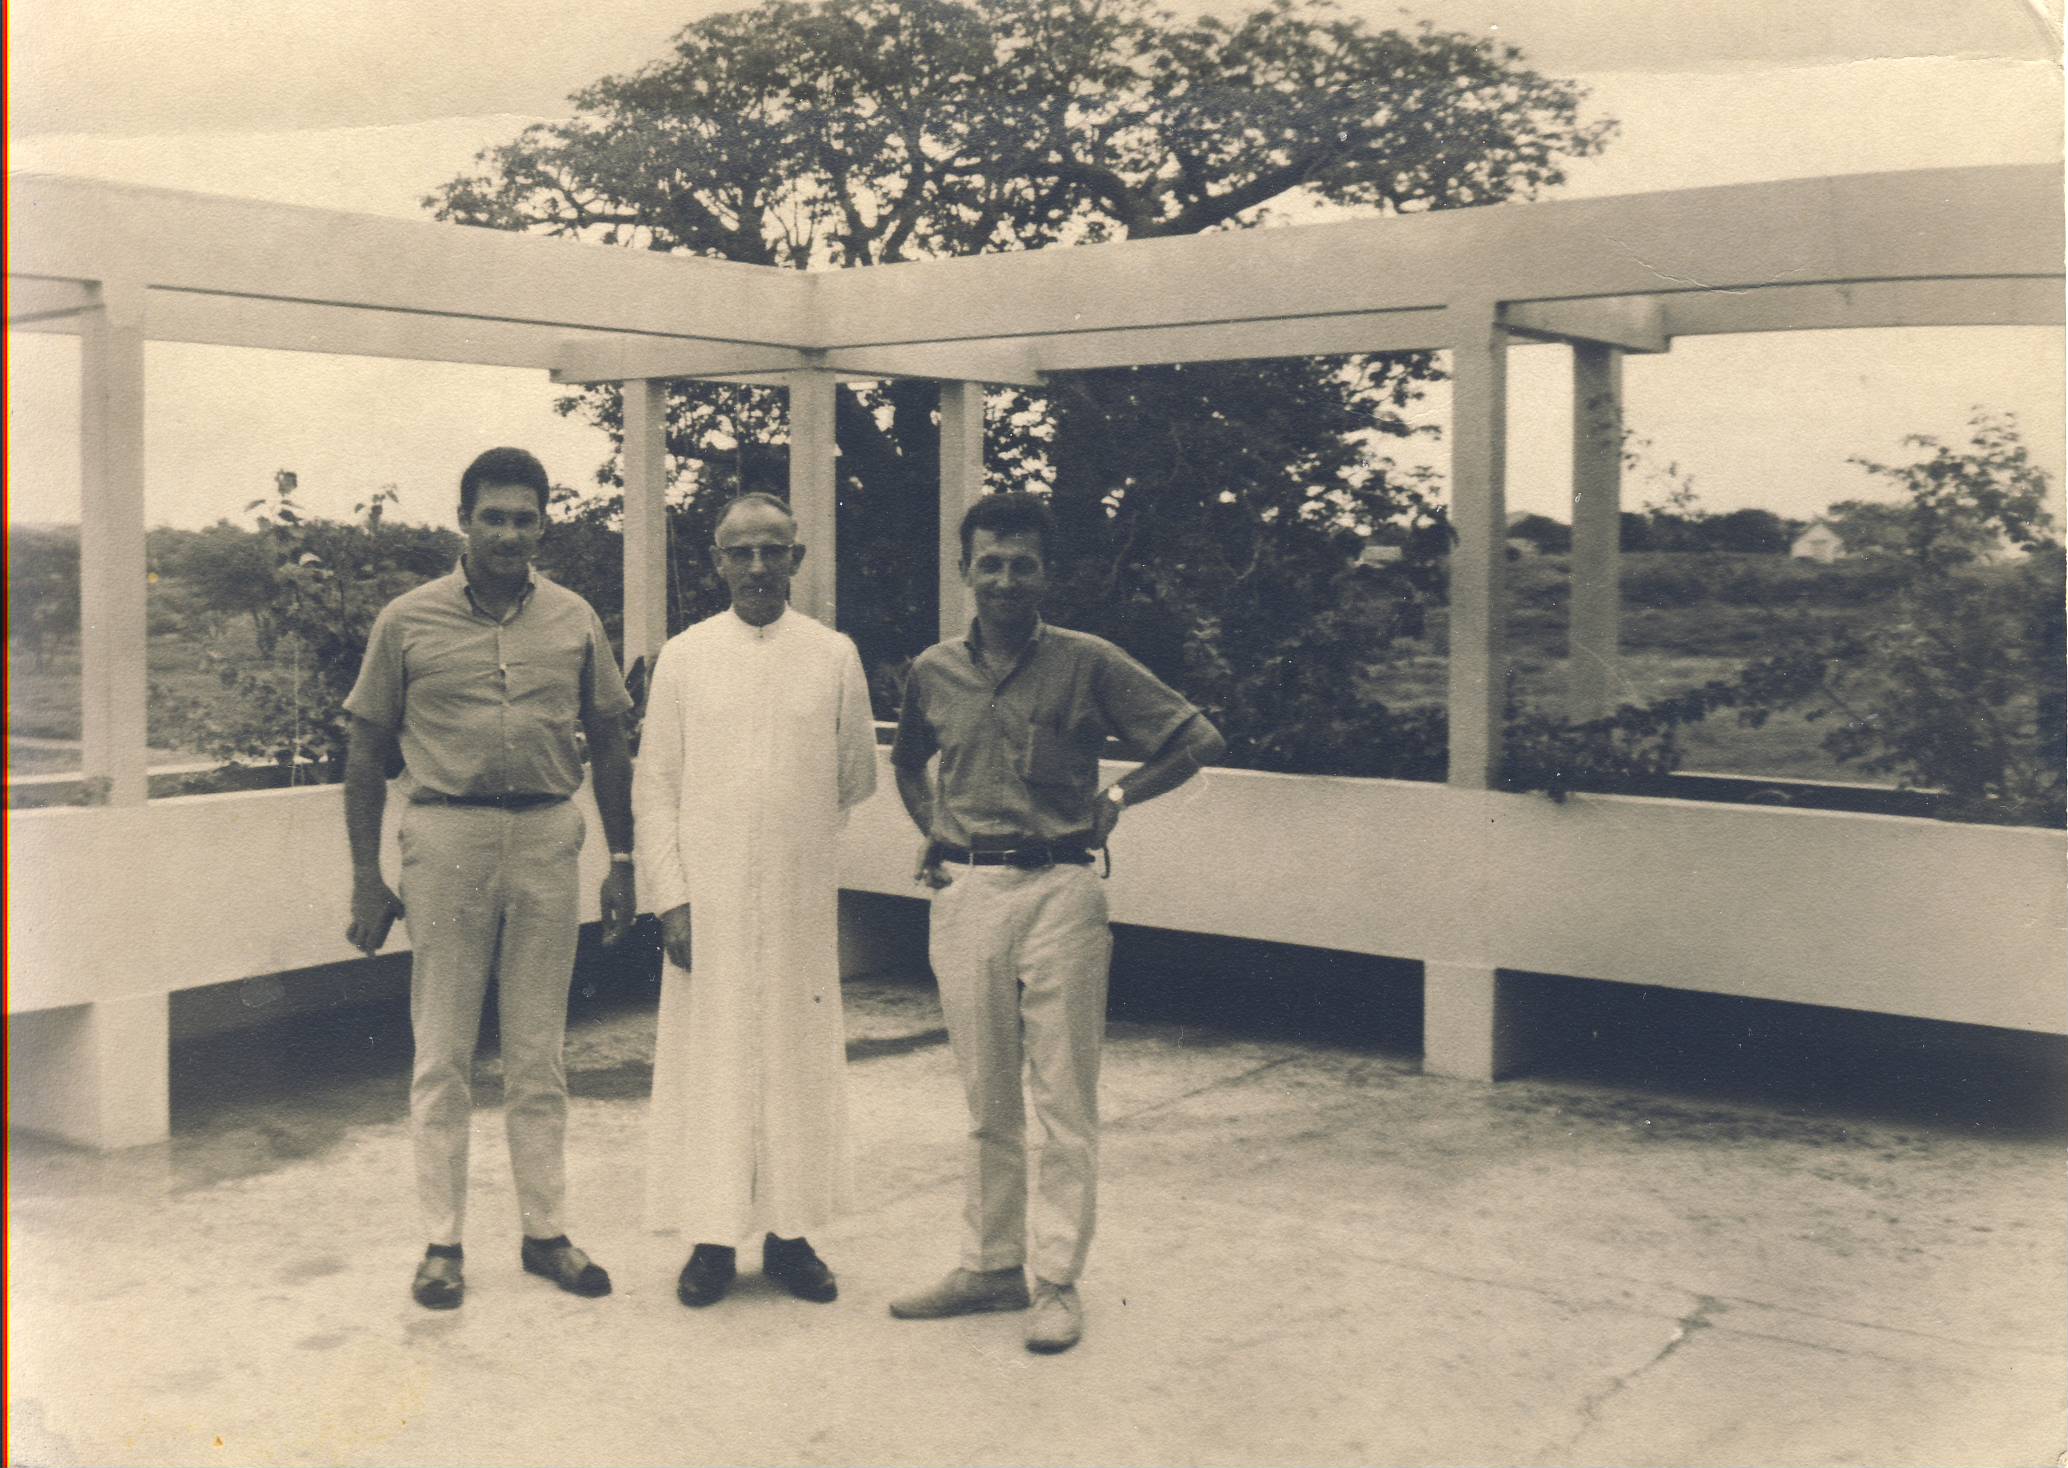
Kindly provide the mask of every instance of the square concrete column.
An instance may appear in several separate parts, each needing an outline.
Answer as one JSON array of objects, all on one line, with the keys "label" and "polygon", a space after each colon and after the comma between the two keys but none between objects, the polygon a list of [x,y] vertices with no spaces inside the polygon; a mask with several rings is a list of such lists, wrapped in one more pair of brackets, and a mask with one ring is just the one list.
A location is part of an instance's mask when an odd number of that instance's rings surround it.
[{"label": "square concrete column", "polygon": [[[1506,541],[1505,487],[1507,337],[1491,301],[1466,301],[1450,307],[1452,357],[1451,518],[1458,537],[1450,555],[1448,675],[1449,783],[1457,799],[1481,804],[1499,782],[1504,718]],[[1477,961],[1485,949],[1485,932],[1454,933],[1452,950],[1425,962],[1423,1067],[1426,1072],[1490,1081],[1514,1063],[1521,1041],[1512,1010],[1513,984],[1490,963]],[[1459,839],[1474,843],[1488,840],[1488,823],[1495,817],[1490,805],[1486,818],[1458,822]],[[1484,859],[1459,864],[1464,871],[1483,872],[1491,867]]]},{"label": "square concrete column", "polygon": [[99,287],[97,307],[83,313],[81,339],[81,671],[83,767],[88,780],[105,780],[109,804],[140,805],[147,799],[147,572],[144,458],[144,289],[108,281]]},{"label": "square concrete column", "polygon": [[162,993],[8,1016],[9,1125],[100,1150],[163,1142],[169,1135],[169,1000]]},{"label": "square concrete column", "polygon": [[830,627],[836,624],[836,473],[835,394],[838,389],[836,375],[824,370],[799,370],[785,374],[789,414],[789,503],[798,523],[798,540],[808,548],[807,558],[792,584],[792,603],[798,610]]},{"label": "square concrete column", "polygon": [[666,382],[656,379],[635,379],[622,382],[624,495],[623,516],[623,658],[627,671],[641,657],[651,662],[667,639],[668,567],[666,496],[668,486]]},{"label": "square concrete column", "polygon": [[1506,455],[1507,337],[1490,302],[1451,306],[1452,329],[1451,518],[1457,539],[1450,556],[1448,682],[1449,784],[1466,789],[1493,789],[1499,778],[1505,683],[1506,555],[1505,459]]},{"label": "square concrete column", "polygon": [[1569,618],[1568,707],[1571,718],[1586,720],[1612,714],[1621,700],[1617,670],[1620,611],[1620,530],[1623,415],[1622,403],[1623,351],[1603,343],[1574,343],[1571,594]]},{"label": "square concrete column", "polygon": [[963,634],[974,613],[960,574],[960,521],[968,506],[984,493],[984,387],[976,382],[956,381],[940,383],[939,592],[939,635],[943,640]]}]

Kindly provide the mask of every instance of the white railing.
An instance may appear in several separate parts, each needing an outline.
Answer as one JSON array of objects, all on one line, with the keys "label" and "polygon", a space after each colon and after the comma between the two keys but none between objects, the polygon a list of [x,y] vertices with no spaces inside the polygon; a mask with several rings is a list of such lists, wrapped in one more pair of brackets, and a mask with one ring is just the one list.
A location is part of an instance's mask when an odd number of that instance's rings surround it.
[{"label": "white railing", "polygon": [[[1112,905],[1116,921],[1384,955],[1657,985],[2066,1034],[2064,833],[1860,814],[1597,795],[1550,798],[1468,791],[1430,783],[1214,770],[1199,785],[1129,813],[1114,842]],[[9,1010],[16,1013],[156,994],[355,958],[342,936],[350,881],[339,785],[168,799],[128,808],[63,808],[9,812]],[[843,881],[850,889],[910,897],[917,841],[895,797],[886,758],[879,794],[856,812],[844,839]],[[605,854],[593,838],[583,851],[585,916],[591,919]]]}]

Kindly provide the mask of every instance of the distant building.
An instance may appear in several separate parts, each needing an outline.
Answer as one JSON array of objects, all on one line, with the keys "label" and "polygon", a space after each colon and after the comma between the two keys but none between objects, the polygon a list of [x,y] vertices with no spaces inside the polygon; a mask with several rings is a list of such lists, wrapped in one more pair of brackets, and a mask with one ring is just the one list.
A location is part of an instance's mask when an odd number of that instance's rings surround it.
[{"label": "distant building", "polygon": [[1400,563],[1404,558],[1404,548],[1398,545],[1377,543],[1371,543],[1364,546],[1356,559],[1355,564],[1361,567],[1381,567]]},{"label": "distant building", "polygon": [[1829,520],[1820,517],[1813,520],[1791,543],[1789,553],[1791,557],[1829,564],[1845,558],[1848,554],[1844,539]]}]

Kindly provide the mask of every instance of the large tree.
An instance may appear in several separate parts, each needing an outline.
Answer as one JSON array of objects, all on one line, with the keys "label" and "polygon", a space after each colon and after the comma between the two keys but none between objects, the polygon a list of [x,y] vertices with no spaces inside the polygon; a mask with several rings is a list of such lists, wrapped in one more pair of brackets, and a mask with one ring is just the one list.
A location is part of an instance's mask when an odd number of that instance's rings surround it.
[{"label": "large tree", "polygon": [[[1318,204],[1389,214],[1527,198],[1561,182],[1563,161],[1598,151],[1610,125],[1580,120],[1580,88],[1529,70],[1511,46],[1429,28],[1375,29],[1320,0],[1274,0],[1241,20],[1180,19],[1141,0],[771,0],[687,26],[662,60],[578,92],[571,121],[530,127],[425,201],[441,219],[793,268],[843,266],[1251,227]],[[1435,371],[1425,356],[1072,373],[1043,393],[994,397],[988,447],[994,479],[1047,484],[1071,533],[1071,587],[1056,614],[1105,627],[1156,609],[1126,637],[1166,670],[1199,647],[1201,606],[1188,594],[1245,597],[1270,613],[1262,645],[1275,645],[1314,609],[1348,537],[1380,520],[1429,519],[1427,499],[1387,471],[1372,442],[1406,430],[1400,411]],[[841,619],[872,663],[912,653],[932,629],[937,442],[931,384],[896,382],[839,395]],[[672,396],[669,451],[698,490],[780,482],[784,463],[780,395],[749,388],[683,384]],[[567,404],[616,431],[617,394],[594,390]]]}]

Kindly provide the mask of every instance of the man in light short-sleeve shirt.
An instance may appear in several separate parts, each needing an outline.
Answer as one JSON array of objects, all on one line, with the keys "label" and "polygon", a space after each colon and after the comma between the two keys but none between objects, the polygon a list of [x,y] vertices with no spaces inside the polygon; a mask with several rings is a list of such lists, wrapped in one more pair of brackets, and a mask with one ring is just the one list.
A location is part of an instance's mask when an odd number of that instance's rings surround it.
[{"label": "man in light short-sleeve shirt", "polygon": [[[462,475],[459,518],[468,545],[455,571],[396,598],[378,615],[347,710],[352,720],[346,779],[347,821],[354,871],[348,940],[368,954],[378,951],[396,915],[405,916],[412,947],[411,1014],[414,1043],[411,1114],[419,1204],[429,1243],[411,1286],[416,1302],[437,1310],[460,1305],[473,1059],[488,981],[497,982],[508,1140],[521,1217],[523,1267],[578,1295],[608,1294],[609,1276],[568,1240],[562,1221],[567,1091],[562,1051],[579,922],[578,858],[587,824],[573,797],[583,777],[578,730],[587,737],[596,801],[613,860],[601,894],[606,943],[622,936],[637,909],[632,860],[631,771],[623,718],[632,705],[599,620],[584,599],[533,571],[550,484],[531,454],[503,447],[480,455]],[[404,765],[400,894],[386,885],[379,863],[387,769],[398,752]]]},{"label": "man in light short-sleeve shirt", "polygon": [[[1224,751],[1222,737],[1196,709],[1119,648],[1095,636],[1045,625],[1039,615],[1054,527],[1040,498],[1016,492],[980,498],[961,522],[962,574],[978,606],[969,634],[928,648],[910,669],[892,759],[902,800],[926,839],[918,877],[933,890],[929,953],[972,1121],[965,1173],[965,1238],[960,1265],[939,1284],[890,1305],[900,1319],[1033,1307],[1025,1342],[1034,1352],[1064,1351],[1082,1334],[1077,1287],[1095,1220],[1098,1073],[1111,945],[1104,889],[1091,864],[1126,807],[1171,791]],[[1023,1060],[1032,1073],[1031,1096],[1044,1133],[1030,1223],[1024,1136]],[[1100,790],[1099,759],[1110,736],[1141,766]]]}]

